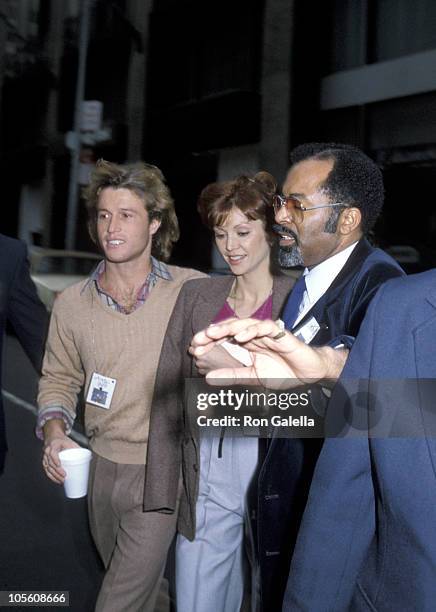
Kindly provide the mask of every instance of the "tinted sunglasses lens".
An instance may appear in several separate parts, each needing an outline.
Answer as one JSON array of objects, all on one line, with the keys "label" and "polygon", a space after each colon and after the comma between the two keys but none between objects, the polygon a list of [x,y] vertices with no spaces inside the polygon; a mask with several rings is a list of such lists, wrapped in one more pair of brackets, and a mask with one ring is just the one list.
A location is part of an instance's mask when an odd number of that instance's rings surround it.
[{"label": "tinted sunglasses lens", "polygon": [[294,221],[299,222],[301,221],[303,217],[303,213],[301,209],[301,206],[300,201],[295,198],[291,196],[287,198],[287,210],[294,220]]},{"label": "tinted sunglasses lens", "polygon": [[303,213],[300,202],[295,198],[291,196],[281,196],[277,195],[273,197],[273,205],[275,213],[276,213],[280,210],[282,206],[285,206],[287,212],[295,221],[300,222],[303,217]]}]

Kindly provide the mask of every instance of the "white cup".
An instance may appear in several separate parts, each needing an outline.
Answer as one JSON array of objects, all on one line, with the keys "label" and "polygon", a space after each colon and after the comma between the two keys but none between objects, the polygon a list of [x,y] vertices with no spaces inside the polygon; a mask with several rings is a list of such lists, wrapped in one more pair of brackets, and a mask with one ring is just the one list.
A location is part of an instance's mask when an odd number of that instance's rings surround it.
[{"label": "white cup", "polygon": [[65,493],[68,498],[79,498],[85,496],[87,492],[89,469],[92,454],[90,450],[83,448],[71,448],[59,452],[59,458],[62,466],[66,473],[64,484]]}]

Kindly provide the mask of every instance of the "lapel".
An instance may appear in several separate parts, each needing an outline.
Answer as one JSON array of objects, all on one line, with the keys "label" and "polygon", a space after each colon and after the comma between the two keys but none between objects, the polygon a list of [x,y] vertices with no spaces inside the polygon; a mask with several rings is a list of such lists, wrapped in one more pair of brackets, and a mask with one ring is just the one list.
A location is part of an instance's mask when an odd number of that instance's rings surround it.
[{"label": "lapel", "polygon": [[[198,293],[192,297],[193,319],[193,329],[194,333],[203,329],[209,325],[216,315],[226,299],[233,283],[234,277],[230,275],[205,279],[201,284]],[[293,278],[283,275],[273,276],[273,292],[272,315],[273,319],[278,318],[282,309],[284,302],[295,283]]]},{"label": "lapel", "polygon": [[206,279],[201,284],[198,293],[192,299],[196,301],[192,303],[193,313],[193,332],[195,333],[205,328],[211,323],[218,312],[223,305],[231,288],[234,278],[231,274],[227,276],[218,276]]},{"label": "lapel", "polygon": [[418,378],[436,378],[435,342],[436,340],[436,289],[431,286],[425,301],[430,305],[425,310],[425,316],[420,324],[414,329],[414,337],[416,368]]},{"label": "lapel", "polygon": [[273,277],[273,285],[272,316],[273,320],[277,319],[280,315],[282,311],[284,304],[296,281],[293,277],[291,277],[281,274]]},{"label": "lapel", "polygon": [[432,285],[431,285],[428,296],[427,295],[427,300],[433,308],[436,308],[436,287],[435,287]]},{"label": "lapel", "polygon": [[302,327],[313,317],[320,323],[325,317],[326,313],[333,303],[335,303],[338,299],[342,300],[344,289],[360,269],[367,258],[373,249],[366,239],[362,238],[356,246],[348,259],[325,293],[319,299],[292,330],[293,332],[297,331]]},{"label": "lapel", "polygon": [[436,452],[435,433],[436,429],[435,416],[435,387],[436,371],[435,350],[436,328],[436,291],[434,283],[436,275],[430,275],[430,287],[421,308],[421,320],[413,333],[413,354],[406,356],[410,359],[409,367],[413,367],[413,359],[415,363],[416,375],[418,381],[420,413],[429,451],[432,455],[433,461],[433,467],[436,463]]}]

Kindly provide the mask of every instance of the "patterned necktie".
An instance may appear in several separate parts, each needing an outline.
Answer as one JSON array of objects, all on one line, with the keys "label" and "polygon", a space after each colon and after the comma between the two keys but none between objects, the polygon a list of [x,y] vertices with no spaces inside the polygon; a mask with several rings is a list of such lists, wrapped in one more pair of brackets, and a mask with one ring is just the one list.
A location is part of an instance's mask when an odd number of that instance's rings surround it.
[{"label": "patterned necktie", "polygon": [[282,316],[286,329],[291,330],[298,316],[299,312],[299,307],[303,298],[304,293],[306,289],[306,285],[305,276],[302,275],[298,280],[294,286],[290,295],[286,303]]}]

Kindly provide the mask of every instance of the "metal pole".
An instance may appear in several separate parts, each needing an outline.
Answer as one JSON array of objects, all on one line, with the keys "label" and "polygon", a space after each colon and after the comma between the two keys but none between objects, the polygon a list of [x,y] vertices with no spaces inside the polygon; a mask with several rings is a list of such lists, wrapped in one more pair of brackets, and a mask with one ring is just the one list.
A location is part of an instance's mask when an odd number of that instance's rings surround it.
[{"label": "metal pole", "polygon": [[89,35],[90,8],[93,0],[82,0],[81,7],[78,66],[76,90],[75,101],[73,135],[71,147],[71,160],[68,199],[66,224],[65,245],[65,249],[74,249],[75,245],[75,238],[77,222],[78,198],[78,180],[80,145],[80,131],[82,108],[82,103],[84,99],[85,89],[86,65]]}]

